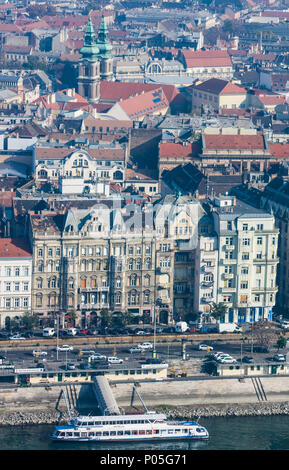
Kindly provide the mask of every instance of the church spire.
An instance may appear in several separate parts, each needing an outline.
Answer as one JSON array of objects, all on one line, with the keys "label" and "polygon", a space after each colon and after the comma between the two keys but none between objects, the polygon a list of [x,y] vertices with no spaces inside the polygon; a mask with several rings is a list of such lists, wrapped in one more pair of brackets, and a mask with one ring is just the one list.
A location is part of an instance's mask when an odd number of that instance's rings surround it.
[{"label": "church spire", "polygon": [[93,61],[97,60],[97,57],[100,51],[95,43],[95,34],[93,24],[90,17],[89,18],[84,37],[84,44],[82,48],[80,49],[80,53],[84,59],[88,60]]},{"label": "church spire", "polygon": [[110,43],[108,36],[108,30],[106,24],[104,15],[102,15],[102,17],[100,25],[98,31],[98,35],[97,39],[96,44],[99,50],[99,56],[103,58],[110,58],[110,53],[112,49],[112,45]]}]

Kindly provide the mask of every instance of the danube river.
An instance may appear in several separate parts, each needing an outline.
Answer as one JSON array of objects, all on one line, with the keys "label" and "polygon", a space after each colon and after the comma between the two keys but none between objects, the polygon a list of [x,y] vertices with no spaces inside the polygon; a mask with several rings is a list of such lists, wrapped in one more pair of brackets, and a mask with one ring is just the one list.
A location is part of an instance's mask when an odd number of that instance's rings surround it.
[{"label": "danube river", "polygon": [[221,417],[211,418],[204,418],[200,420],[200,424],[203,424],[208,430],[211,438],[207,441],[196,441],[192,442],[182,441],[175,442],[120,444],[70,443],[57,443],[50,441],[49,436],[54,429],[54,425],[32,425],[5,427],[0,427],[0,450],[64,450],[62,449],[96,450],[198,450],[289,450],[289,416],[269,416],[264,417],[233,417],[225,418]]}]

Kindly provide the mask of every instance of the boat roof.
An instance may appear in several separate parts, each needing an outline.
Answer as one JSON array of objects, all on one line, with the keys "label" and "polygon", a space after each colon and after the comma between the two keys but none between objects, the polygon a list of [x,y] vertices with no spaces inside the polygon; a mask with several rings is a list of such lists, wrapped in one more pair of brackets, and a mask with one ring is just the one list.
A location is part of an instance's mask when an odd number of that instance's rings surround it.
[{"label": "boat roof", "polygon": [[138,414],[120,415],[116,415],[88,416],[90,415],[86,416],[81,415],[76,417],[77,420],[83,422],[92,421],[96,422],[109,421],[119,421],[117,420],[124,421],[128,420],[130,421],[135,419],[136,420],[145,419],[145,420],[154,418],[152,419],[156,420],[159,419],[163,420],[167,418],[165,414],[152,413],[149,413],[145,414]]}]

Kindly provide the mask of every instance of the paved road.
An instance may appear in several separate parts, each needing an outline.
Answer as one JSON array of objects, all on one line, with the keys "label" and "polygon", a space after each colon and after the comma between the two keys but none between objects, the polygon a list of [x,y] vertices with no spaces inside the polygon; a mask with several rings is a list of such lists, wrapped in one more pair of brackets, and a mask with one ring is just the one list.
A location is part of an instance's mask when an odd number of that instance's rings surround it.
[{"label": "paved road", "polygon": [[[96,352],[101,353],[107,356],[116,356],[124,360],[123,364],[111,367],[139,367],[144,361],[152,356],[152,350],[147,350],[142,353],[137,353],[131,354],[127,351],[130,345],[119,345],[115,346],[111,345],[100,345],[94,348]],[[85,347],[92,349],[90,344],[74,347],[73,352],[58,352],[58,363],[57,360],[57,353],[54,344],[44,350],[48,353],[45,364],[47,370],[51,370],[62,366],[64,369],[67,363],[72,362],[79,364],[87,361],[87,356],[78,357],[78,350]],[[0,354],[4,354],[9,362],[11,362],[19,368],[35,367],[37,362],[42,362],[41,356],[37,360],[32,354],[32,346],[30,350],[25,349],[1,348],[0,342]],[[169,363],[173,360],[182,359],[182,347],[180,343],[174,343],[164,344],[160,342],[156,342],[156,349],[159,358]],[[230,354],[238,360],[241,356],[241,345],[237,343],[231,343],[219,340],[217,341],[210,341],[206,344],[212,345],[215,351],[221,351]],[[186,346],[186,352],[190,358],[203,359],[207,358],[207,352],[198,350],[198,343],[188,343]],[[258,353],[251,354],[251,344],[242,345],[242,356],[249,355],[254,357],[256,362],[262,362],[276,353],[276,352],[270,354]]]}]

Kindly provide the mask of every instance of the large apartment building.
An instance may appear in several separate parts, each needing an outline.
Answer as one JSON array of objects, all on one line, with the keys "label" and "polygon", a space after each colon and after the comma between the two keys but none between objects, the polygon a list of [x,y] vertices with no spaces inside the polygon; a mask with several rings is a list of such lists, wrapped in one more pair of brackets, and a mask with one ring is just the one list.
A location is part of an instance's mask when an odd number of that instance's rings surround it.
[{"label": "large apartment building", "polygon": [[30,237],[33,248],[33,272],[32,305],[33,311],[45,317],[60,312],[77,312],[79,324],[85,325],[100,315],[103,308],[111,312],[128,312],[139,317],[146,313],[151,320],[156,315],[161,322],[170,324],[173,320],[192,313],[193,309],[194,261],[193,251],[197,243],[198,219],[200,215],[200,204],[193,198],[186,196],[168,196],[154,204],[125,204],[124,199],[98,200],[91,209],[70,208],[59,213],[46,211],[30,214]]},{"label": "large apartment building", "polygon": [[222,302],[226,304],[228,308],[226,316],[223,321],[235,322],[239,323],[257,321],[265,319],[272,320],[272,309],[275,304],[277,290],[276,275],[278,260],[277,251],[279,230],[275,225],[275,219],[273,215],[242,202],[231,196],[215,197],[211,208],[215,231],[218,242],[218,254],[217,293],[216,297],[217,303]]}]

